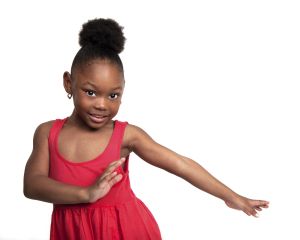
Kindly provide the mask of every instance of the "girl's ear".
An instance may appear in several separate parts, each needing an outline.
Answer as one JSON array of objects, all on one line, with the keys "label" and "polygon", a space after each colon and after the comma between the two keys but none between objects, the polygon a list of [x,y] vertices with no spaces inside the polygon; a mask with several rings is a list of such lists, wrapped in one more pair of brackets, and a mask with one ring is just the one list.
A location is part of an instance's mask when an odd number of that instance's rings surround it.
[{"label": "girl's ear", "polygon": [[72,87],[71,74],[69,72],[65,71],[63,75],[63,83],[65,90],[67,93],[72,95]]}]

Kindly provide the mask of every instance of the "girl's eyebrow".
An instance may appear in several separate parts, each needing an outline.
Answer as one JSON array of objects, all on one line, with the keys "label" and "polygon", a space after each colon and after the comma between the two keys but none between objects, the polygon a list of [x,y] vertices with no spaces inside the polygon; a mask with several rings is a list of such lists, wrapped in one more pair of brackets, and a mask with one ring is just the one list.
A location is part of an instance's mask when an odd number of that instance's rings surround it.
[{"label": "girl's eyebrow", "polygon": [[123,87],[119,86],[113,89],[111,90],[122,90],[122,88]]},{"label": "girl's eyebrow", "polygon": [[96,88],[96,87],[93,83],[87,82],[83,83],[83,85],[84,87],[91,86],[91,87]]}]

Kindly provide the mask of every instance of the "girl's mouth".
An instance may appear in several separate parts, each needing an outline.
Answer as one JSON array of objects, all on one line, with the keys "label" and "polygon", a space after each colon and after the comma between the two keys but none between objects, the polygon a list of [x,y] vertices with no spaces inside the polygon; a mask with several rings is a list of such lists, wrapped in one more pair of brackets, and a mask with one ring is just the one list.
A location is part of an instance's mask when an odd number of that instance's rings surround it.
[{"label": "girl's mouth", "polygon": [[89,117],[91,121],[99,124],[100,123],[104,122],[107,118],[107,116],[94,114],[89,114]]}]

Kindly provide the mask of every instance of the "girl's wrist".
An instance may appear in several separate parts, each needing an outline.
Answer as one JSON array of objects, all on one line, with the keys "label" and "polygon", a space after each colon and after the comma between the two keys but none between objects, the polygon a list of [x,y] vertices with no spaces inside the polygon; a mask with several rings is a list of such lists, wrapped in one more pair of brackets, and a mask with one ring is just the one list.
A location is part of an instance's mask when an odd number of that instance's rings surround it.
[{"label": "girl's wrist", "polygon": [[90,198],[89,189],[85,187],[83,187],[79,189],[78,194],[80,203],[88,203],[90,202]]},{"label": "girl's wrist", "polygon": [[226,196],[224,196],[223,201],[228,202],[233,202],[237,201],[237,199],[241,196],[239,195],[233,191],[231,190],[229,194],[226,194]]}]

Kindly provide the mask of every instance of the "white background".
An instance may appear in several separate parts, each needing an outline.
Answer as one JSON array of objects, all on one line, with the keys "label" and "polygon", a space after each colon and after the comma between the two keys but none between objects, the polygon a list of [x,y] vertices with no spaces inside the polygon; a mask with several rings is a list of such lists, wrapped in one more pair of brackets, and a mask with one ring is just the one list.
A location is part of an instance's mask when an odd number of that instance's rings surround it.
[{"label": "white background", "polygon": [[42,122],[68,116],[72,110],[72,101],[68,100],[62,86],[62,72],[70,69],[71,62],[78,49],[78,33],[83,23],[96,17],[113,18],[123,26],[127,41],[121,57],[125,66],[126,88],[121,109],[117,118],[138,125],[148,132],[155,140],[181,154],[193,158],[235,191],[248,197],[270,200],[270,208],[262,212],[259,219],[249,217],[241,212],[229,209],[219,200],[195,188],[179,178],[145,163],[134,155],[131,156],[130,169],[132,187],[138,197],[144,201],[157,219],[164,240],[225,239],[300,239],[299,229],[299,168],[297,164],[300,159],[300,94],[300,46],[300,7],[297,1],[237,1],[86,1],[18,1],[0,3],[1,118],[0,203],[0,239],[48,239],[52,204],[26,199],[22,194],[22,184],[24,167],[32,148],[32,139],[35,128]]}]

